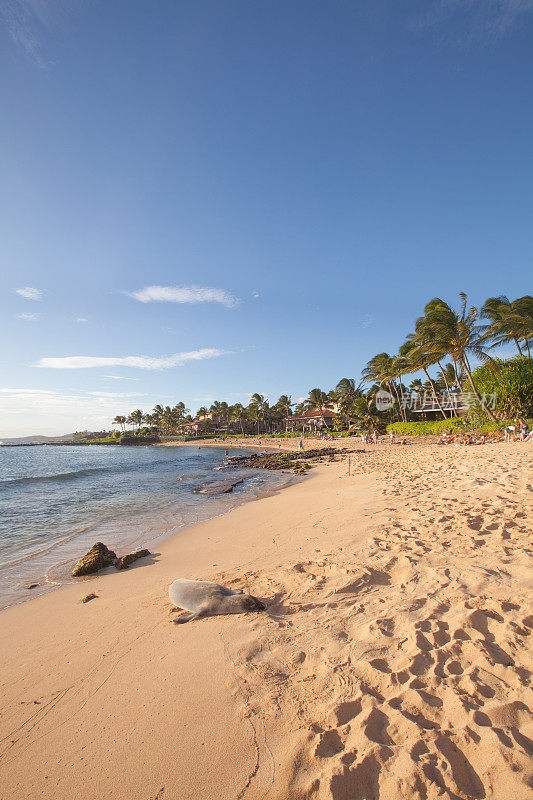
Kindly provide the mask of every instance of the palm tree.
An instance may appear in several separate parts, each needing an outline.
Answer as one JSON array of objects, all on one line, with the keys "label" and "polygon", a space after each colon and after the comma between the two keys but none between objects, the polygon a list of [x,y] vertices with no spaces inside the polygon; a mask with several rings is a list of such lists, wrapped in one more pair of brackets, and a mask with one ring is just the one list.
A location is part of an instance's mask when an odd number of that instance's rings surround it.
[{"label": "palm tree", "polygon": [[231,418],[240,423],[242,436],[244,436],[244,429],[243,420],[246,419],[247,414],[246,411],[241,403],[235,403],[231,408],[230,415],[231,413]]},{"label": "palm tree", "polygon": [[125,431],[125,425],[127,421],[127,420],[126,416],[122,415],[117,415],[113,420],[112,424],[115,425],[120,425],[123,432]]},{"label": "palm tree", "polygon": [[257,427],[257,434],[259,434],[260,419],[261,419],[260,413],[258,405],[254,403],[250,403],[246,409],[246,415],[250,422],[255,423]]},{"label": "palm tree", "polygon": [[[292,415],[292,408],[293,404],[291,396],[281,395],[271,410],[279,423],[285,419]],[[287,423],[285,423],[285,430],[287,430]]]},{"label": "palm tree", "polygon": [[180,401],[174,406],[174,410],[180,422],[182,422],[185,416],[189,413],[189,409],[185,407],[184,403]]},{"label": "palm tree", "polygon": [[323,426],[325,423],[324,411],[328,404],[328,397],[325,392],[318,388],[313,388],[309,393],[305,403],[307,410],[315,410],[320,412],[320,416]]},{"label": "palm tree", "polygon": [[422,348],[426,348],[426,352],[432,359],[434,364],[442,352],[449,355],[464,368],[472,389],[482,408],[495,423],[498,419],[484,403],[474,382],[468,356],[469,352],[482,361],[486,361],[489,357],[484,350],[483,328],[477,325],[478,312],[475,307],[467,308],[467,297],[466,293],[460,293],[461,303],[460,311],[456,312],[444,301],[439,298],[435,298],[427,304],[424,316],[417,321],[415,336],[419,339]]},{"label": "palm tree", "polygon": [[368,429],[377,429],[383,426],[384,420],[377,409],[370,395],[363,395],[354,399],[352,410],[354,416],[361,425]]},{"label": "palm tree", "polygon": [[362,383],[356,384],[354,378],[342,378],[336,385],[334,392],[330,393],[330,397],[334,394],[342,414],[345,418],[349,428],[350,424],[350,414],[356,400],[363,395],[361,387]]},{"label": "palm tree", "polygon": [[137,409],[130,413],[127,420],[130,423],[135,427],[135,424],[139,428],[143,420],[143,413],[141,409]]},{"label": "palm tree", "polygon": [[179,422],[179,416],[176,410],[167,405],[164,409],[162,418],[167,434],[172,435],[175,429]]},{"label": "palm tree", "polygon": [[510,301],[505,295],[487,299],[480,311],[480,317],[490,320],[490,324],[485,327],[483,338],[484,342],[492,342],[492,347],[498,346],[513,340],[521,357],[525,355],[519,342],[526,346],[528,357],[531,357],[530,345],[533,338],[533,297],[525,296],[514,301]]},{"label": "palm tree", "polygon": [[438,355],[432,353],[431,344],[427,339],[424,332],[419,324],[420,320],[417,323],[417,332],[414,334],[409,334],[406,341],[400,348],[400,353],[408,366],[406,366],[406,372],[410,373],[415,373],[422,369],[430,386],[434,398],[444,419],[448,419],[440,401],[436,387],[427,370],[429,366],[434,365],[438,360]]},{"label": "palm tree", "polygon": [[263,427],[265,427],[265,416],[269,406],[268,402],[263,395],[258,393],[254,393],[251,397],[250,406],[255,406],[257,410],[258,414],[258,434],[259,432],[259,418],[263,423]]},{"label": "palm tree", "polygon": [[387,385],[390,393],[395,396],[400,410],[400,415],[405,422],[406,420],[405,412],[394,380],[409,371],[408,366],[400,350],[399,356],[391,356],[385,352],[378,354],[372,358],[362,372],[363,380],[377,382],[382,386]]}]

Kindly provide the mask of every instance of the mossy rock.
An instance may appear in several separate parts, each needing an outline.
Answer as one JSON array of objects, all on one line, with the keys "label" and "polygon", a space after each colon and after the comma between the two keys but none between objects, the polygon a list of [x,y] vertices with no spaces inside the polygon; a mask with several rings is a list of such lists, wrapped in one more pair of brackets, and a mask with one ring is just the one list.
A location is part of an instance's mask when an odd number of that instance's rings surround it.
[{"label": "mossy rock", "polygon": [[106,567],[113,565],[117,558],[116,553],[108,548],[104,543],[97,542],[77,563],[72,571],[71,576],[76,577],[92,574]]}]

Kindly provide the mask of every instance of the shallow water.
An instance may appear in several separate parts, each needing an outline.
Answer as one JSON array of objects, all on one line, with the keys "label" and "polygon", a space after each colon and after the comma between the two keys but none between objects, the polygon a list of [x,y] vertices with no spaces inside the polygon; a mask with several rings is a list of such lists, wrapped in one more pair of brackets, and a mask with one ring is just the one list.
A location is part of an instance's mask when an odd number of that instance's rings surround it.
[{"label": "shallow water", "polygon": [[[241,503],[257,498],[290,482],[291,477],[286,473],[226,468],[224,449],[192,446],[181,447],[55,446],[0,448],[0,608],[53,589],[61,583],[86,580],[70,578],[70,572],[76,560],[97,541],[102,541],[120,555],[142,547],[150,547],[158,540],[194,523],[225,513]],[[241,477],[245,479],[228,494],[212,497],[196,493],[203,482]],[[232,447],[230,456],[250,452]],[[26,589],[30,584],[38,584],[36,588]]]}]

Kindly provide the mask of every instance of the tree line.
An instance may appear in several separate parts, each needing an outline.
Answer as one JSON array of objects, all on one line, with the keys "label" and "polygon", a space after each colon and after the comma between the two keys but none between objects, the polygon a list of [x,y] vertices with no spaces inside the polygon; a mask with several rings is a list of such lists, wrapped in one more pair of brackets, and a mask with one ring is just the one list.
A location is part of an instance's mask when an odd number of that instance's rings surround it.
[{"label": "tree line", "polygon": [[[533,344],[533,296],[524,296],[511,301],[505,296],[489,298],[480,309],[468,305],[467,294],[461,293],[457,311],[441,298],[433,298],[427,305],[396,354],[380,353],[371,358],[362,371],[361,380],[343,377],[329,393],[314,387],[304,400],[294,404],[290,395],[282,395],[271,405],[261,393],[252,394],[248,405],[218,401],[198,409],[194,418],[183,402],[170,406],[156,405],[149,414],[138,409],[127,415],[117,415],[112,422],[124,431],[129,423],[138,432],[144,426],[154,433],[172,435],[182,430],[184,423],[210,415],[216,416],[222,427],[233,423],[243,434],[251,428],[257,433],[279,430],[285,418],[312,410],[322,415],[328,407],[336,410],[335,424],[338,428],[354,426],[373,427],[395,418],[408,422],[409,410],[404,400],[405,396],[420,396],[428,392],[444,418],[448,416],[441,400],[442,392],[471,391],[477,400],[481,412],[493,421],[497,421],[497,414],[487,405],[477,384],[472,362],[472,357],[495,372],[499,369],[499,360],[492,355],[495,348],[510,344],[517,349],[517,358],[531,360],[531,348]],[[376,405],[376,393],[382,388],[387,388],[395,402],[390,411],[380,412]],[[414,377],[407,387],[403,382],[403,377],[420,375],[426,378]],[[436,367],[436,377],[428,371]]]}]

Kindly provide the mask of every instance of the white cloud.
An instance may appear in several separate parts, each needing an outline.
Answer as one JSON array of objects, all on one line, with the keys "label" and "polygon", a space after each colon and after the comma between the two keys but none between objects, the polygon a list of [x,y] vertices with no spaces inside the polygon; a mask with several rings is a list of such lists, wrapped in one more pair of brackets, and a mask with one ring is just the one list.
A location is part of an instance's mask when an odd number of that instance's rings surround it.
[{"label": "white cloud", "polygon": [[83,317],[78,317],[75,319],[76,323],[84,323],[88,322],[88,319]]},{"label": "white cloud", "polygon": [[194,304],[210,302],[222,304],[229,308],[235,307],[240,303],[239,299],[224,289],[192,286],[188,287],[164,286],[149,286],[135,292],[125,292],[123,293],[143,303],[156,302],[169,302],[185,304]]},{"label": "white cloud", "polygon": [[254,299],[258,299],[260,296],[258,292],[253,292],[252,296],[253,296]]},{"label": "white cloud", "polygon": [[111,357],[73,356],[63,357],[49,357],[41,358],[39,362],[33,366],[57,369],[81,369],[99,367],[123,366],[148,370],[162,370],[181,366],[190,361],[196,361],[214,358],[228,353],[211,347],[194,351],[184,352],[162,357],[139,356]]},{"label": "white cloud", "polygon": [[18,315],[18,318],[27,321],[32,321],[37,320],[39,315],[32,313],[22,313]]},{"label": "white cloud", "polygon": [[87,392],[88,395],[93,396],[99,398],[121,398],[144,397],[148,396],[144,393],[130,392],[114,392],[98,391],[92,392]]},{"label": "white cloud", "polygon": [[374,321],[374,317],[370,314],[366,314],[361,320],[361,325],[363,328],[367,328],[371,326],[372,325]]},{"label": "white cloud", "polygon": [[32,287],[23,287],[12,290],[17,294],[26,299],[34,301],[40,301],[43,295],[42,291],[36,288]]},{"label": "white cloud", "polygon": [[129,381],[137,381],[140,379],[135,377],[130,377],[115,375],[104,375],[103,377],[106,379],[118,380]]}]

